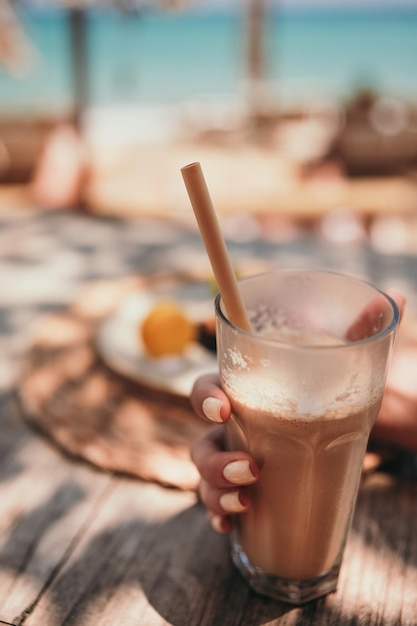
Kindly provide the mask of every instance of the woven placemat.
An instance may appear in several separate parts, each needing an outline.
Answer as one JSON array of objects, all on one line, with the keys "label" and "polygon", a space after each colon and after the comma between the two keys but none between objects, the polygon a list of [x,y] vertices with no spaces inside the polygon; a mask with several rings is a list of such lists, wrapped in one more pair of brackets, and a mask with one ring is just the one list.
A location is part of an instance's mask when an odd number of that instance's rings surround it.
[{"label": "woven placemat", "polygon": [[131,277],[119,280],[98,282],[88,287],[72,305],[59,312],[43,316],[38,320],[31,335],[29,348],[25,356],[18,392],[24,418],[48,437],[69,455],[82,459],[104,470],[124,473],[140,478],[183,489],[195,489],[198,482],[198,474],[190,458],[190,445],[208,426],[193,414],[188,398],[150,389],[126,378],[109,369],[102,360],[96,348],[96,333],[101,321],[111,313],[115,306],[125,295],[150,287],[146,279]]}]

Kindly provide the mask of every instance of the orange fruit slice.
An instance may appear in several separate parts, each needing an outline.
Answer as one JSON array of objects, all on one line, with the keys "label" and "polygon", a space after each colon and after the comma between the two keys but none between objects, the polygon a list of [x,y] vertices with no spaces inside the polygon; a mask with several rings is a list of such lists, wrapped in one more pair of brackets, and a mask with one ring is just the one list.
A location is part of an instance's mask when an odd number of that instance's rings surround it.
[{"label": "orange fruit slice", "polygon": [[180,306],[173,302],[160,302],[155,305],[142,322],[140,329],[142,340],[148,353],[152,356],[157,357],[169,355],[178,355],[182,354],[187,345],[195,339],[196,333],[195,325],[188,319]]}]

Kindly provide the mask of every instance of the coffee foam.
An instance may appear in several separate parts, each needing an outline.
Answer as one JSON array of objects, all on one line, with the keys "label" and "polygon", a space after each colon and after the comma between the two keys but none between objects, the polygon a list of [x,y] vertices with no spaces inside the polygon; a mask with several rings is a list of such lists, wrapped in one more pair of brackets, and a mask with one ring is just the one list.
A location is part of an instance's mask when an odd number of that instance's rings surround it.
[{"label": "coffee foam", "polygon": [[[319,327],[317,320],[307,329],[281,323],[279,327],[266,315],[256,330],[262,340],[271,341],[271,346],[264,345],[257,355],[256,347],[239,350],[235,345],[227,349],[221,362],[223,381],[230,395],[240,404],[256,410],[294,419],[295,416],[306,419],[329,419],[342,418],[375,402],[381,393],[377,385],[373,384],[373,368],[366,361],[367,355],[362,353],[360,362],[356,352],[349,351],[345,354],[338,350],[333,352],[332,348],[342,347],[348,344],[345,340]],[[274,342],[288,345],[288,351],[274,346]]]},{"label": "coffee foam", "polygon": [[307,387],[298,380],[289,380],[289,377],[282,377],[276,372],[261,369],[253,370],[246,365],[244,369],[237,372],[235,370],[223,371],[223,381],[227,394],[238,403],[250,409],[282,418],[311,420],[318,419],[336,419],[345,417],[353,412],[358,412],[376,401],[376,393],[369,397],[369,390],[360,384],[359,378],[356,372],[351,373],[343,379],[339,379],[326,384],[319,380],[315,386]]}]

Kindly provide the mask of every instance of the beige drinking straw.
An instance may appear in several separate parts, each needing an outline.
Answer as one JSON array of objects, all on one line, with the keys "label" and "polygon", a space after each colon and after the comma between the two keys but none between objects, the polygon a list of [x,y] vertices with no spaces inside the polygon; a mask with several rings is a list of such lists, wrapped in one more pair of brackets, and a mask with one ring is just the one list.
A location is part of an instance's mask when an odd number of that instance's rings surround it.
[{"label": "beige drinking straw", "polygon": [[240,293],[235,275],[212,203],[200,164],[197,162],[184,166],[181,170],[185,184],[206,250],[211,263],[215,278],[217,282],[227,314],[231,322],[236,326],[248,331],[252,330]]}]

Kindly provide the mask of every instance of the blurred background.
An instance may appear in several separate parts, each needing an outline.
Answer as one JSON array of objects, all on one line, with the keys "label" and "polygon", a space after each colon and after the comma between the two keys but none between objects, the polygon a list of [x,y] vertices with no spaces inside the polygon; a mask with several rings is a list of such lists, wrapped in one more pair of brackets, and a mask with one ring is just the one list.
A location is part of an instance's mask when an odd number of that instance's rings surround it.
[{"label": "blurred background", "polygon": [[367,238],[381,252],[416,252],[417,241],[417,4],[412,0],[68,0],[0,0],[0,210],[5,211],[34,208],[86,210],[94,214],[126,217],[150,215],[188,219],[190,209],[179,171],[187,162],[201,161],[218,211],[237,233],[255,232],[279,239],[291,238],[299,228],[317,230],[334,241],[347,242]]}]

